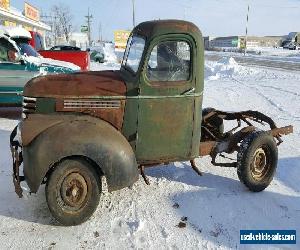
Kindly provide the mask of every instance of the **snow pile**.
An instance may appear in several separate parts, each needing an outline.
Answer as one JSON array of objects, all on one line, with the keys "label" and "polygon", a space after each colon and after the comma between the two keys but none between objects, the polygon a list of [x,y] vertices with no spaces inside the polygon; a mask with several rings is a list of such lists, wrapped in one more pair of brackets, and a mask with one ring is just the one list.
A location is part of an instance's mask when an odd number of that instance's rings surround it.
[{"label": "snow pile", "polygon": [[114,50],[114,45],[110,43],[105,43],[105,46],[103,48],[106,62],[109,63],[118,63],[118,60]]},{"label": "snow pile", "polygon": [[300,55],[300,51],[296,50],[292,50],[280,48],[271,48],[258,47],[254,48],[249,48],[247,52],[249,53],[254,52],[252,53],[257,54],[265,56],[271,56],[292,57],[294,56],[299,57]]},{"label": "snow pile", "polygon": [[105,63],[103,63],[91,62],[90,69],[92,71],[111,70],[119,70],[121,66],[119,62],[118,58],[115,51],[114,45],[110,43],[105,43],[103,47],[104,56],[105,60]]},{"label": "snow pile", "polygon": [[80,67],[72,63],[63,61],[56,60],[48,58],[45,58],[41,56],[40,57],[26,56],[25,59],[28,63],[30,63],[34,64],[38,66],[45,65],[51,65],[61,67],[68,68],[75,71],[79,71],[80,69]]},{"label": "snow pile", "polygon": [[19,38],[19,37],[31,39],[32,37],[30,33],[30,32],[25,29],[21,27],[6,27],[4,33],[11,37],[12,38]]},{"label": "snow pile", "polygon": [[223,57],[222,59],[217,62],[212,64],[213,65],[205,64],[205,78],[209,80],[216,80],[222,78],[230,78],[232,77],[234,73],[238,73],[242,69],[234,59],[235,58],[229,57]]}]

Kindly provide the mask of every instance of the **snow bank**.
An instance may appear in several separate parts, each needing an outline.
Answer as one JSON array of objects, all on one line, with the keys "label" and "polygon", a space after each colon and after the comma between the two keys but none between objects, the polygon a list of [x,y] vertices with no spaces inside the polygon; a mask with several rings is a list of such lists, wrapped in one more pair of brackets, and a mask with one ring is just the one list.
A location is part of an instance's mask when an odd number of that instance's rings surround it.
[{"label": "snow bank", "polygon": [[6,27],[4,33],[8,35],[12,38],[17,38],[21,37],[31,39],[32,37],[30,33],[30,32],[25,29],[21,27]]},{"label": "snow bank", "polygon": [[210,66],[207,62],[205,65],[205,78],[209,80],[216,80],[222,78],[230,78],[232,77],[234,73],[239,73],[242,69],[242,67],[238,65],[238,63],[231,57],[223,57],[222,59],[217,62],[213,63]]},{"label": "snow bank", "polygon": [[117,57],[114,50],[114,45],[110,43],[105,43],[105,46],[103,48],[105,56],[105,60],[109,63],[118,63]]},{"label": "snow bank", "polygon": [[40,57],[26,56],[25,59],[28,62],[36,65],[39,66],[44,65],[42,64],[48,65],[52,65],[60,67],[68,68],[73,70],[76,71],[80,70],[80,67],[72,63],[63,61],[56,60],[48,58],[45,58],[41,56]]},{"label": "snow bank", "polygon": [[111,70],[116,70],[120,69],[120,64],[117,56],[115,50],[114,45],[110,43],[105,43],[105,46],[104,44],[103,49],[105,57],[105,63],[103,63],[91,62],[90,69],[92,71]]}]

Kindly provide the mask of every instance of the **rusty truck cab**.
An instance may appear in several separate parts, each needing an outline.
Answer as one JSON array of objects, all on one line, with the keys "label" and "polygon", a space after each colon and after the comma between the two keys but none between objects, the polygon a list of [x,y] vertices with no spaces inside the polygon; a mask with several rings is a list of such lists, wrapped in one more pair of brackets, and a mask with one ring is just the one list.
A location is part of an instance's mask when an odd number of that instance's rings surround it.
[{"label": "rusty truck cab", "polygon": [[127,95],[126,108],[122,132],[128,139],[134,149],[138,164],[152,164],[180,160],[188,160],[197,157],[199,153],[203,85],[204,57],[203,41],[201,33],[195,25],[189,22],[174,20],[167,20],[163,21],[152,21],[139,24],[132,32],[127,45],[120,72],[127,85]]}]

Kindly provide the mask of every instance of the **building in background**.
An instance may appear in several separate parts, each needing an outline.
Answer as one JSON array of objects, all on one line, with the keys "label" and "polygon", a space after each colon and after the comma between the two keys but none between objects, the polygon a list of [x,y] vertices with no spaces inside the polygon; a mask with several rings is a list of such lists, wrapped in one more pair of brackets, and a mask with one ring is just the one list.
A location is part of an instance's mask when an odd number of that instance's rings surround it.
[{"label": "building in background", "polygon": [[[46,31],[50,31],[51,27],[48,25],[40,21],[40,13],[38,9],[29,4],[25,2],[24,4],[24,8],[23,13],[19,10],[15,8],[10,5],[10,0],[0,0],[0,25],[6,27],[22,27],[28,30],[28,31],[32,31],[40,33],[42,36],[44,40]],[[45,39],[44,42],[45,44]]]},{"label": "building in background", "polygon": [[235,36],[230,36],[226,37],[216,37],[210,40],[209,43],[209,48],[240,48],[243,46],[244,42],[245,41],[241,38],[243,37]]},{"label": "building in background", "polygon": [[89,42],[88,38],[88,34],[83,32],[72,32],[70,35],[70,45],[74,46],[79,47],[84,50],[86,50],[88,47]]},{"label": "building in background", "polygon": [[[206,37],[204,38],[205,48],[209,50],[210,49],[234,49],[244,49],[245,47],[245,36],[230,36],[226,37]],[[282,42],[283,36],[267,36],[263,37],[255,36],[248,36],[247,39],[247,48],[271,48],[280,47]]]}]

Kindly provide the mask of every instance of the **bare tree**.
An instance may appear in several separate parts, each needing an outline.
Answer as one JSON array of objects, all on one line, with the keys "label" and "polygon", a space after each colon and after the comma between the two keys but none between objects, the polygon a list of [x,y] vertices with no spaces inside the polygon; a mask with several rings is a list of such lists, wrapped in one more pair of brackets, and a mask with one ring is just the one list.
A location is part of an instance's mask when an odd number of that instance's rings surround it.
[{"label": "bare tree", "polygon": [[69,42],[71,30],[72,28],[72,15],[71,15],[69,7],[63,4],[58,4],[60,5],[54,5],[52,8],[52,10],[54,18],[53,25],[53,32],[56,38],[58,37],[62,37],[64,36],[67,42]]}]

